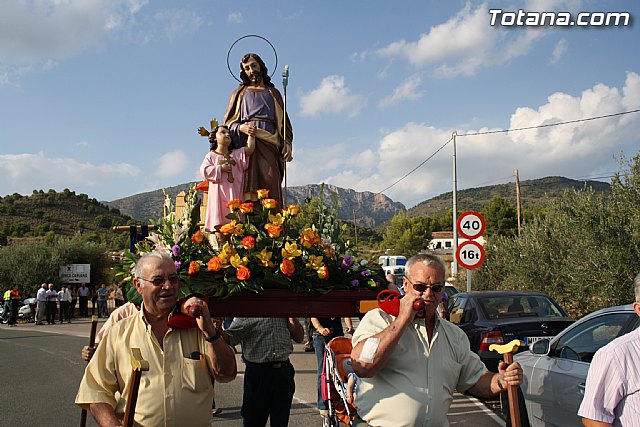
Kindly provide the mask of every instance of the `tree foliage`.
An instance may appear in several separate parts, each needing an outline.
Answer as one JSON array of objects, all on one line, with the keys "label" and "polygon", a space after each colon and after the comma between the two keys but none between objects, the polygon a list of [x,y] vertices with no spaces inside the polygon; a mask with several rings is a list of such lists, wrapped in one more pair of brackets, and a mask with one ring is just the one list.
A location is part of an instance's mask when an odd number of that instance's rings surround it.
[{"label": "tree foliage", "polygon": [[485,263],[477,271],[475,288],[490,289],[525,289],[547,292],[575,317],[606,306],[629,303],[633,300],[633,279],[640,269],[640,153],[630,160],[621,159],[621,167],[628,167],[628,172],[620,172],[612,179],[612,193],[606,196],[588,189],[583,191],[566,191],[560,202],[549,206],[542,217],[536,217],[525,225],[521,240],[500,235],[490,237],[485,247],[487,254]]},{"label": "tree foliage", "polygon": [[29,296],[34,296],[41,283],[54,283],[58,289],[60,284],[59,273],[60,266],[68,264],[91,264],[91,283],[109,283],[113,280],[110,269],[111,263],[105,245],[87,241],[84,236],[77,235],[70,238],[60,238],[52,237],[44,241],[25,244],[17,244],[0,247],[0,283],[3,290],[16,283],[22,295]]},{"label": "tree foliage", "polygon": [[381,244],[384,250],[389,250],[395,255],[403,255],[408,257],[414,255],[422,250],[426,249],[431,238],[431,234],[432,226],[437,222],[433,218],[427,217],[409,217],[405,212],[401,212],[393,217],[384,234],[383,240]]},{"label": "tree foliage", "polygon": [[482,211],[483,216],[486,222],[486,235],[491,236],[497,235],[504,236],[515,236],[517,233],[517,211],[515,207],[505,199],[499,195],[495,195],[491,201],[485,205]]}]

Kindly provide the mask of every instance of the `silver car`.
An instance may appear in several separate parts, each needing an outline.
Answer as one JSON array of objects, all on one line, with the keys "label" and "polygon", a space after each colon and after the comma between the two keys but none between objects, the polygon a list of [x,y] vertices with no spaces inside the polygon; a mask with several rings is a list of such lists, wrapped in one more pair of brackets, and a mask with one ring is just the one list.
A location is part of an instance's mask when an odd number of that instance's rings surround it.
[{"label": "silver car", "polygon": [[521,364],[524,374],[521,390],[524,396],[525,407],[521,414],[523,427],[527,425],[526,418],[531,427],[542,426],[583,426],[577,413],[584,394],[585,383],[590,363],[596,351],[616,338],[637,328],[640,323],[640,319],[634,311],[632,304],[607,308],[589,314],[565,329],[552,339],[545,339],[532,344],[530,350],[515,355],[513,359]]}]

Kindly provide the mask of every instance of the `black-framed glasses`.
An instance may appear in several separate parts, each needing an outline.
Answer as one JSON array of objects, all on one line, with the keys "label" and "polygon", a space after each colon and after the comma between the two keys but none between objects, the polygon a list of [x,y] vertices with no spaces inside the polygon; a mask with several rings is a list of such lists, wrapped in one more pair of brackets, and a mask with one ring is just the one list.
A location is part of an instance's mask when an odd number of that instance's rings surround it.
[{"label": "black-framed glasses", "polygon": [[179,276],[177,275],[170,275],[166,277],[155,277],[151,279],[147,279],[140,277],[138,278],[141,280],[146,281],[151,283],[155,286],[161,286],[166,282],[168,281],[171,285],[175,285],[178,284],[179,280]]},{"label": "black-framed glasses", "polygon": [[409,276],[404,276],[409,283],[413,288],[415,290],[418,292],[426,292],[427,289],[431,289],[434,293],[441,292],[443,289],[445,285],[443,284],[438,284],[428,285],[424,283],[414,283],[407,277]]}]

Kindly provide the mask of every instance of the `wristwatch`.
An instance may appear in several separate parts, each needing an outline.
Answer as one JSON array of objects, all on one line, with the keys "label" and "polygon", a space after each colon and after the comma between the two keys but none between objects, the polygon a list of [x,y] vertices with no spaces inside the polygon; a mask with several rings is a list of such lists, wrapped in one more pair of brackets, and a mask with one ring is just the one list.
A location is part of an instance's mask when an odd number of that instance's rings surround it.
[{"label": "wristwatch", "polygon": [[210,337],[206,337],[205,335],[205,341],[212,343],[221,338],[221,336],[220,332],[216,327],[216,333],[212,336]]}]

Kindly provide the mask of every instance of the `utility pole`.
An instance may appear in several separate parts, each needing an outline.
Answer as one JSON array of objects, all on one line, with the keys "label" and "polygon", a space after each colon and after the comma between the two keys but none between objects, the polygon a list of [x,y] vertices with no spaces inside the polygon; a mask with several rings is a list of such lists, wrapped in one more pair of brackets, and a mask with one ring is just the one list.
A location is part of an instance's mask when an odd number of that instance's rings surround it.
[{"label": "utility pole", "polygon": [[453,189],[452,191],[453,199],[453,252],[454,256],[452,262],[452,276],[457,277],[458,271],[458,266],[455,254],[456,255],[458,247],[457,215],[457,172],[456,149],[456,139],[457,133],[455,130],[452,134],[453,144]]},{"label": "utility pole", "polygon": [[516,167],[515,174],[516,187],[517,205],[517,220],[518,234],[518,238],[521,238],[522,229],[521,222],[521,199],[520,186],[518,169]]},{"label": "utility pole", "polygon": [[355,247],[356,251],[358,247],[358,238],[357,227],[356,216],[356,212],[354,208],[353,210],[353,219],[354,227],[355,243]]}]

